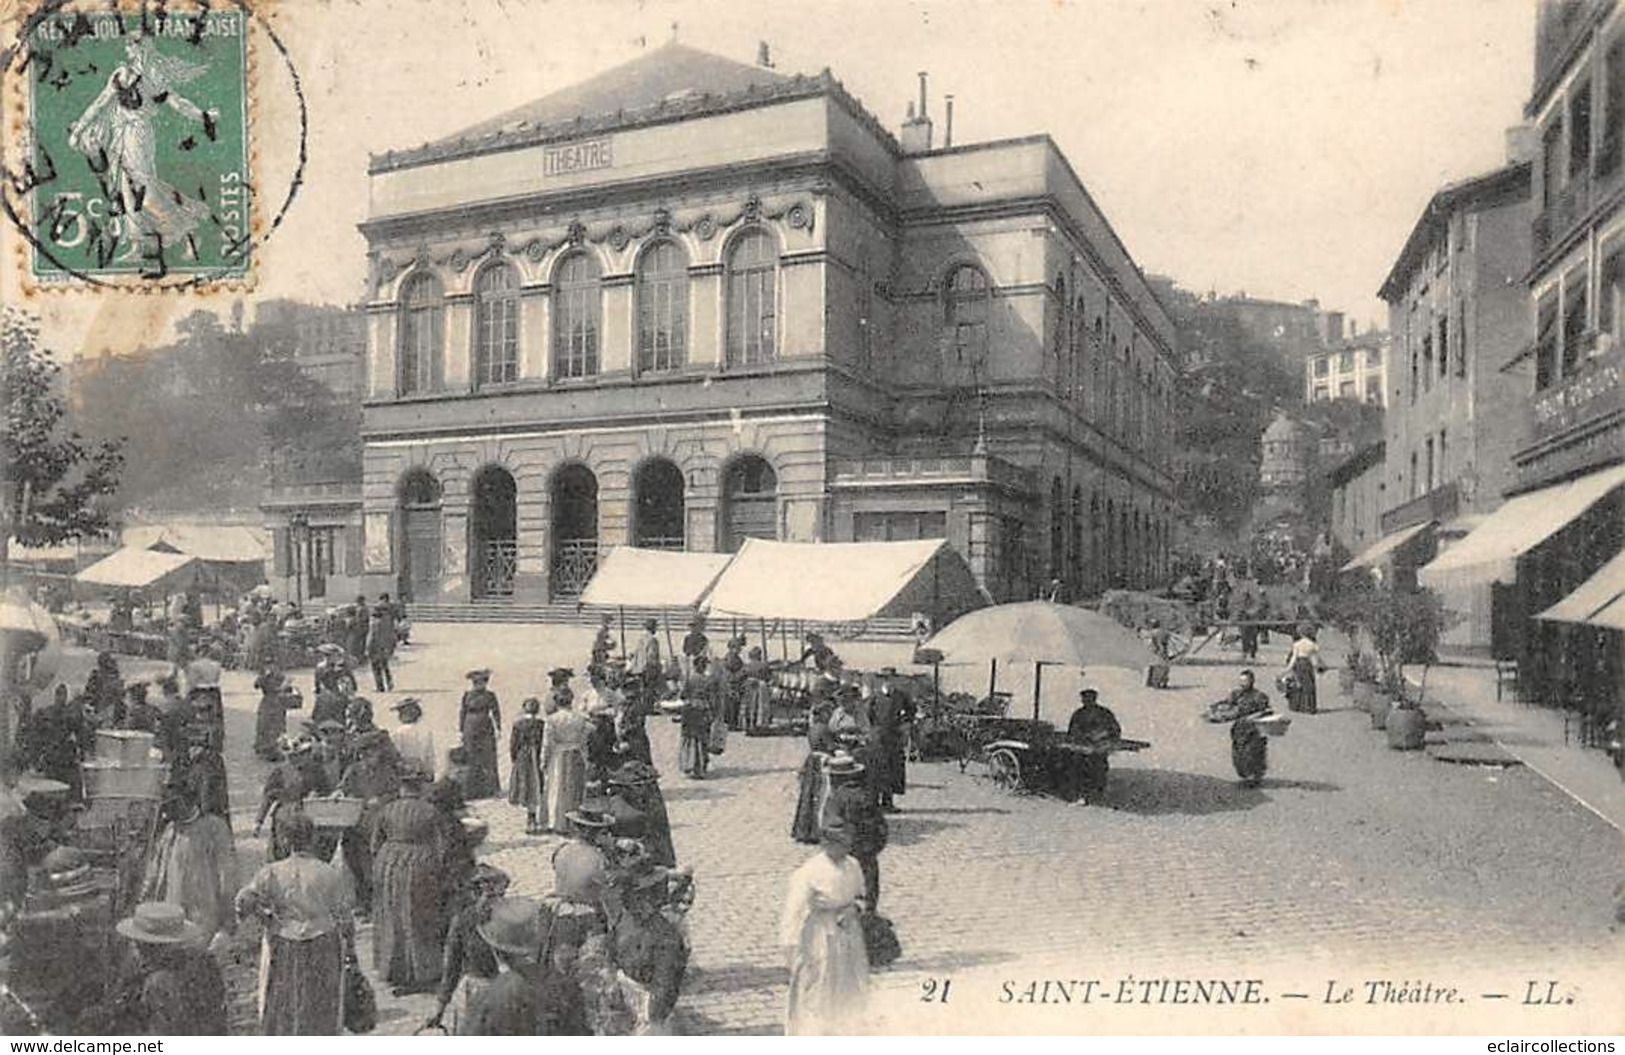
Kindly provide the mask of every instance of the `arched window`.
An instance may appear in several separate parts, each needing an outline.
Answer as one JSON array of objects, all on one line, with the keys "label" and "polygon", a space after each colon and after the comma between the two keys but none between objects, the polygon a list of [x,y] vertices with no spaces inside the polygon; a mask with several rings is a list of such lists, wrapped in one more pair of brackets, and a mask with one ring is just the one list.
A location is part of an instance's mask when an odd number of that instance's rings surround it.
[{"label": "arched window", "polygon": [[985,361],[991,288],[986,273],[974,265],[960,264],[950,273],[945,288],[944,306],[946,327],[952,353],[959,364],[974,365]]},{"label": "arched window", "polygon": [[1087,353],[1086,306],[1081,294],[1076,301],[1073,317],[1073,327],[1071,338],[1068,398],[1075,402],[1079,402],[1083,396],[1086,379],[1085,364]]},{"label": "arched window", "polygon": [[735,366],[773,362],[776,357],[776,288],[777,250],[774,241],[765,231],[753,230],[735,240],[728,253],[726,265],[726,347],[728,364]]},{"label": "arched window", "polygon": [[1067,350],[1069,346],[1071,325],[1067,287],[1064,276],[1057,274],[1054,286],[1054,292],[1057,299],[1057,308],[1054,331],[1052,335],[1050,355],[1050,370],[1057,391],[1065,392],[1068,386],[1070,363],[1067,357]]},{"label": "arched window", "polygon": [[1073,596],[1077,597],[1085,591],[1083,579],[1085,558],[1083,550],[1083,530],[1084,514],[1083,495],[1081,487],[1074,487],[1072,491],[1069,548],[1069,580]]},{"label": "arched window", "polygon": [[670,241],[660,241],[644,252],[638,262],[636,280],[638,327],[638,368],[641,373],[680,368],[685,363],[688,316],[688,263],[686,255],[680,246]]},{"label": "arched window", "polygon": [[590,254],[578,252],[564,259],[555,273],[553,300],[553,355],[555,376],[565,378],[586,377],[598,374],[601,301],[601,286],[599,269]]},{"label": "arched window", "polygon": [[400,396],[433,391],[439,387],[443,376],[442,355],[444,327],[442,288],[438,280],[424,272],[410,279],[401,294],[397,388]]},{"label": "arched window", "polygon": [[519,305],[517,280],[513,269],[503,263],[484,268],[476,277],[474,322],[475,384],[481,386],[515,381],[518,377]]}]

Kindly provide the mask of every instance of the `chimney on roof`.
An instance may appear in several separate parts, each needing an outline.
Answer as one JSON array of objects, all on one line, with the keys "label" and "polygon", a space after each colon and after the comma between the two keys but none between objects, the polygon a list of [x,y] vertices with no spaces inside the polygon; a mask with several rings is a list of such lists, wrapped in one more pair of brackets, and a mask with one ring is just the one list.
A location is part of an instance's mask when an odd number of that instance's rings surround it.
[{"label": "chimney on roof", "polygon": [[923,71],[919,73],[919,104],[917,113],[911,108],[910,117],[902,124],[900,142],[903,151],[910,154],[927,152],[932,149],[932,123],[927,114],[927,73]]},{"label": "chimney on roof", "polygon": [[943,145],[944,149],[951,148],[953,141],[954,98],[953,94],[945,94],[945,131]]},{"label": "chimney on roof", "polygon": [[1505,151],[1508,164],[1516,164],[1533,160],[1537,152],[1538,141],[1533,126],[1526,122],[1507,128],[1505,132]]},{"label": "chimney on roof", "polygon": [[772,60],[769,43],[765,41],[759,41],[757,63],[761,67],[770,69],[774,68],[774,64]]}]

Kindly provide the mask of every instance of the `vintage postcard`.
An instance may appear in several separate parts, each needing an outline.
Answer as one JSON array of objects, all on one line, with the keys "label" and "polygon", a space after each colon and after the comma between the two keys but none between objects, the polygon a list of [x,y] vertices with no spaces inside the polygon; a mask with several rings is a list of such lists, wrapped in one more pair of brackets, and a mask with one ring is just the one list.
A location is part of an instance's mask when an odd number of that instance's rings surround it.
[{"label": "vintage postcard", "polygon": [[299,1035],[1434,1035],[1569,1038],[1585,1052],[1625,1029],[1625,754],[1621,730],[1625,641],[1625,0],[833,1],[639,0],[0,0],[0,1033],[68,1038]]}]

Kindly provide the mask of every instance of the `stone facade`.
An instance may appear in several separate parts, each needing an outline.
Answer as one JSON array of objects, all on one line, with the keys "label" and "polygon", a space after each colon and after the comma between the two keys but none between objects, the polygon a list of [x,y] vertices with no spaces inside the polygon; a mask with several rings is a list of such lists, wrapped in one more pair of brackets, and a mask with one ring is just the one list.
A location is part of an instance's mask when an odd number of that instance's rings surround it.
[{"label": "stone facade", "polygon": [[[427,601],[571,596],[602,548],[622,544],[726,551],[751,535],[802,541],[948,537],[997,597],[1029,597],[1057,577],[1073,592],[1156,581],[1165,567],[1174,505],[1168,473],[1173,326],[1105,219],[1047,136],[909,153],[829,76],[791,78],[672,45],[591,81],[576,101],[588,118],[547,127],[518,118],[477,135],[373,159],[373,214],[363,226],[371,254],[363,507],[366,584]],[[642,100],[639,84],[691,87]]]}]

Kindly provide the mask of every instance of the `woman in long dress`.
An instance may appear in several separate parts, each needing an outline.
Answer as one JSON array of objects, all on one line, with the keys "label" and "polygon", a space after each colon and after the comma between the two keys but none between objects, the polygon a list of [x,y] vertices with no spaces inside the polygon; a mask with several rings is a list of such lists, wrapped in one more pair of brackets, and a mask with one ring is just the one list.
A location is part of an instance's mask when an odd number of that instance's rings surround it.
[{"label": "woman in long dress", "polygon": [[255,681],[254,687],[262,693],[256,712],[254,751],[262,759],[273,761],[279,757],[279,741],[287,732],[287,689],[286,678],[276,666],[267,664],[263,672]]},{"label": "woman in long dress", "polygon": [[576,710],[568,693],[559,693],[553,698],[557,707],[543,721],[542,748],[541,752],[545,806],[544,823],[549,830],[569,834],[572,829],[567,814],[579,808],[585,792],[586,774],[586,743],[592,728],[592,722]]},{"label": "woman in long dress", "polygon": [[1296,638],[1287,656],[1286,669],[1293,675],[1294,683],[1288,691],[1288,707],[1292,712],[1315,714],[1318,710],[1316,676],[1321,666],[1320,652],[1313,626],[1306,623],[1298,626]]},{"label": "woman in long dress", "polygon": [[487,688],[491,671],[484,669],[470,671],[467,676],[474,686],[462,696],[459,723],[462,744],[468,756],[465,796],[471,800],[492,797],[502,793],[497,764],[497,736],[501,726],[500,706],[497,697]]},{"label": "woman in long dress", "polygon": [[201,926],[211,939],[236,930],[232,901],[238,886],[238,865],[230,826],[223,817],[203,811],[190,787],[174,788],[165,809],[171,816],[154,850],[145,879],[143,900],[167,902],[181,906],[190,921]]},{"label": "woman in long dress", "polygon": [[510,732],[510,773],[509,800],[511,804],[524,807],[527,815],[526,834],[538,834],[541,830],[540,815],[545,806],[542,755],[543,722],[539,716],[540,704],[535,697],[524,700],[522,715],[513,722]]},{"label": "woman in long dress", "polygon": [[831,705],[828,701],[819,701],[813,706],[808,728],[809,751],[799,774],[797,804],[791,830],[792,838],[797,842],[814,845],[820,842],[822,810],[829,791],[828,779],[824,771],[824,763],[837,749],[829,724]]},{"label": "woman in long dress", "polygon": [[824,827],[820,851],[800,866],[791,876],[780,926],[780,943],[786,950],[790,974],[784,1031],[787,1036],[849,1034],[859,1024],[865,1011],[868,983],[868,962],[861,919],[864,884],[861,869],[849,853],[853,834],[843,821],[835,820]]},{"label": "woman in long dress", "polygon": [[338,1036],[342,1028],[343,964],[353,953],[353,901],[340,871],[312,854],[315,830],[309,818],[300,812],[288,820],[285,835],[292,852],[288,858],[265,865],[237,895],[235,906],[238,917],[257,916],[266,920],[260,962],[259,1001],[261,1031],[264,1035]]},{"label": "woman in long dress", "polygon": [[438,982],[446,927],[442,874],[444,853],[439,818],[434,808],[420,796],[428,775],[411,767],[402,775],[401,796],[382,808],[375,831],[373,884],[374,966],[381,980],[394,986],[395,995],[428,991]]}]

